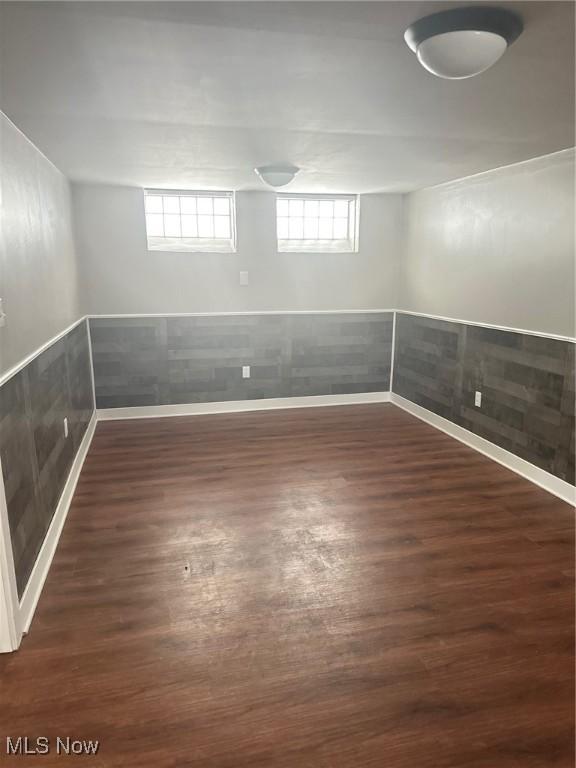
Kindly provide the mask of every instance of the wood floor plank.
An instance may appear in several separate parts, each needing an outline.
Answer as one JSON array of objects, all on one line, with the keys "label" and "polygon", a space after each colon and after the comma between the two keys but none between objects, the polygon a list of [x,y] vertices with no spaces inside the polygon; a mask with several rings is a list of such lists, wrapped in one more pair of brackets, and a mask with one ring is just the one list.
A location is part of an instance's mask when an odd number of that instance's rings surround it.
[{"label": "wood floor plank", "polygon": [[0,736],[67,736],[101,741],[96,757],[2,757],[2,765],[84,765],[177,768],[574,768],[574,511],[566,504],[472,450],[391,405],[370,405],[99,423],[31,631],[18,653],[0,658]]}]

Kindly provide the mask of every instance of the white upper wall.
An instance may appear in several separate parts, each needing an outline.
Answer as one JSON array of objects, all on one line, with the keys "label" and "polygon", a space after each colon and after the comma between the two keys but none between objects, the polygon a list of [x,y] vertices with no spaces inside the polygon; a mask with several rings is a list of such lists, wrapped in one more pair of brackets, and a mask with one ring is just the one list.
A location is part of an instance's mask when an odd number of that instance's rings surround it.
[{"label": "white upper wall", "polygon": [[[395,306],[401,245],[402,197],[398,195],[366,195],[361,197],[360,216],[359,253],[278,253],[276,247],[275,194],[271,192],[239,192],[236,197],[238,251],[233,254],[147,251],[143,194],[139,188],[73,184],[73,203],[77,238],[81,261],[81,283],[83,306],[88,314],[145,314],[279,310],[292,311],[390,308]],[[249,271],[249,286],[239,286],[239,271]]]},{"label": "white upper wall", "polygon": [[[8,320],[0,332],[0,375],[12,367],[84,314],[133,314],[275,310],[297,311],[400,308],[448,317],[574,337],[574,150],[569,150],[405,196],[381,194],[361,196],[359,254],[276,253],[274,192],[241,192],[237,194],[238,252],[230,255],[147,251],[142,192],[139,188],[73,184],[73,212],[79,261],[77,269],[70,211],[70,192],[67,180],[4,115],[0,114],[2,218],[0,261],[0,294]],[[239,286],[239,271],[249,271],[249,287]]]},{"label": "white upper wall", "polygon": [[5,327],[0,327],[0,376],[79,318],[76,262],[71,222],[69,185],[67,180],[0,111],[0,185],[2,204],[0,252],[0,293],[7,318]]},{"label": "white upper wall", "polygon": [[405,207],[405,243],[400,282],[400,306],[411,311],[568,336],[575,336],[574,202],[574,149],[407,195]]}]

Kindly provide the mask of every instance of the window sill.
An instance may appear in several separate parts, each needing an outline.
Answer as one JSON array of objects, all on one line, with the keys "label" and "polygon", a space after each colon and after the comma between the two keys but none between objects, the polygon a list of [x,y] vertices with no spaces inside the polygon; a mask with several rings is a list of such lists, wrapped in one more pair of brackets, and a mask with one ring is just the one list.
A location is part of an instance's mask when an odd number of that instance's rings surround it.
[{"label": "window sill", "polygon": [[179,239],[163,238],[149,238],[147,244],[147,250],[150,252],[172,252],[195,253],[209,254],[210,253],[235,253],[236,249],[234,245],[224,242],[206,242],[202,243],[196,242],[187,242]]},{"label": "window sill", "polygon": [[277,253],[308,254],[356,254],[359,252],[357,248],[348,243],[337,244],[315,243],[309,241],[300,243],[296,245],[278,241]]}]

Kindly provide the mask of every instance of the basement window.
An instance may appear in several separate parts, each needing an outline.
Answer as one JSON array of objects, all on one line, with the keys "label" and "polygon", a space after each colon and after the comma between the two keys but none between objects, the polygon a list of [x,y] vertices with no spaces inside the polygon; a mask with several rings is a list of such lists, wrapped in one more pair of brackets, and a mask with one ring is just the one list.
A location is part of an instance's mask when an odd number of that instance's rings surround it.
[{"label": "basement window", "polygon": [[234,211],[234,192],[219,192],[156,190],[146,189],[144,193],[148,250],[208,252],[232,252],[236,251]]},{"label": "basement window", "polygon": [[358,251],[357,221],[358,217],[358,200],[356,195],[311,195],[277,194],[277,236],[279,252],[333,252],[342,253]]}]

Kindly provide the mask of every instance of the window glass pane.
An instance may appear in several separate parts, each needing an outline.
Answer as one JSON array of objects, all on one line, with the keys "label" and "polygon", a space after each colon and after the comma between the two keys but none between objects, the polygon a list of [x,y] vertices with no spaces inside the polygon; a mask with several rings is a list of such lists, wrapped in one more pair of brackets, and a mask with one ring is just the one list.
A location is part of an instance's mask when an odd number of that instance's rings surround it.
[{"label": "window glass pane", "polygon": [[230,209],[230,199],[221,197],[217,197],[213,199],[214,211],[215,215],[224,215],[228,216]]},{"label": "window glass pane", "polygon": [[304,212],[306,217],[319,217],[319,201],[315,200],[306,200],[304,203]]},{"label": "window glass pane", "polygon": [[231,196],[226,195],[213,196],[209,193],[187,193],[167,190],[165,194],[154,191],[149,195],[144,191],[146,230],[149,241],[148,249],[155,250],[164,247],[168,250],[225,250],[235,250],[233,221],[234,209]]},{"label": "window glass pane", "polygon": [[181,218],[182,237],[198,237],[197,217],[194,215],[183,215]]},{"label": "window glass pane", "polygon": [[303,221],[304,221],[302,217],[289,218],[289,239],[302,239],[304,235],[303,225]]},{"label": "window glass pane", "polygon": [[334,219],[333,228],[333,235],[335,239],[346,239],[348,236],[348,219],[338,218]]},{"label": "window glass pane", "polygon": [[157,195],[145,195],[145,209],[147,213],[163,213],[162,202],[162,197]]},{"label": "window glass pane", "polygon": [[319,218],[319,233],[318,235],[320,239],[332,239],[333,235],[333,228],[332,230],[333,220],[330,218]]},{"label": "window glass pane", "polygon": [[198,215],[198,236],[205,238],[214,238],[214,218],[210,215]]},{"label": "window glass pane", "polygon": [[163,220],[162,214],[147,213],[146,216],[146,224],[147,232],[148,236],[155,237],[160,237],[164,235]]},{"label": "window glass pane", "polygon": [[196,214],[196,198],[189,196],[182,196],[180,199],[180,208],[182,214]]},{"label": "window glass pane", "polygon": [[214,234],[216,238],[230,238],[230,224],[228,216],[214,216]]},{"label": "window glass pane", "polygon": [[163,196],[164,214],[180,214],[179,197],[175,196]]},{"label": "window glass pane", "polygon": [[303,217],[303,200],[299,199],[289,199],[289,213],[290,217],[296,216]]},{"label": "window glass pane", "polygon": [[316,218],[309,218],[304,220],[304,237],[307,239],[318,239],[318,234],[319,230],[318,221],[320,221]]},{"label": "window glass pane", "polygon": [[348,218],[349,208],[349,204],[347,200],[334,200],[334,217]]},{"label": "window glass pane", "polygon": [[206,197],[199,197],[197,200],[197,207],[198,213],[203,214],[213,214],[213,202],[212,198]]},{"label": "window glass pane", "polygon": [[288,222],[288,217],[279,217],[277,220],[277,237],[280,239],[288,239],[289,235]]},{"label": "window glass pane", "polygon": [[283,196],[280,192],[277,197],[277,231],[280,250],[299,251],[351,252],[355,250],[354,234],[355,199],[306,196],[299,197]]},{"label": "window glass pane", "polygon": [[164,214],[164,232],[165,236],[170,237],[181,237],[180,216],[175,214]]}]

